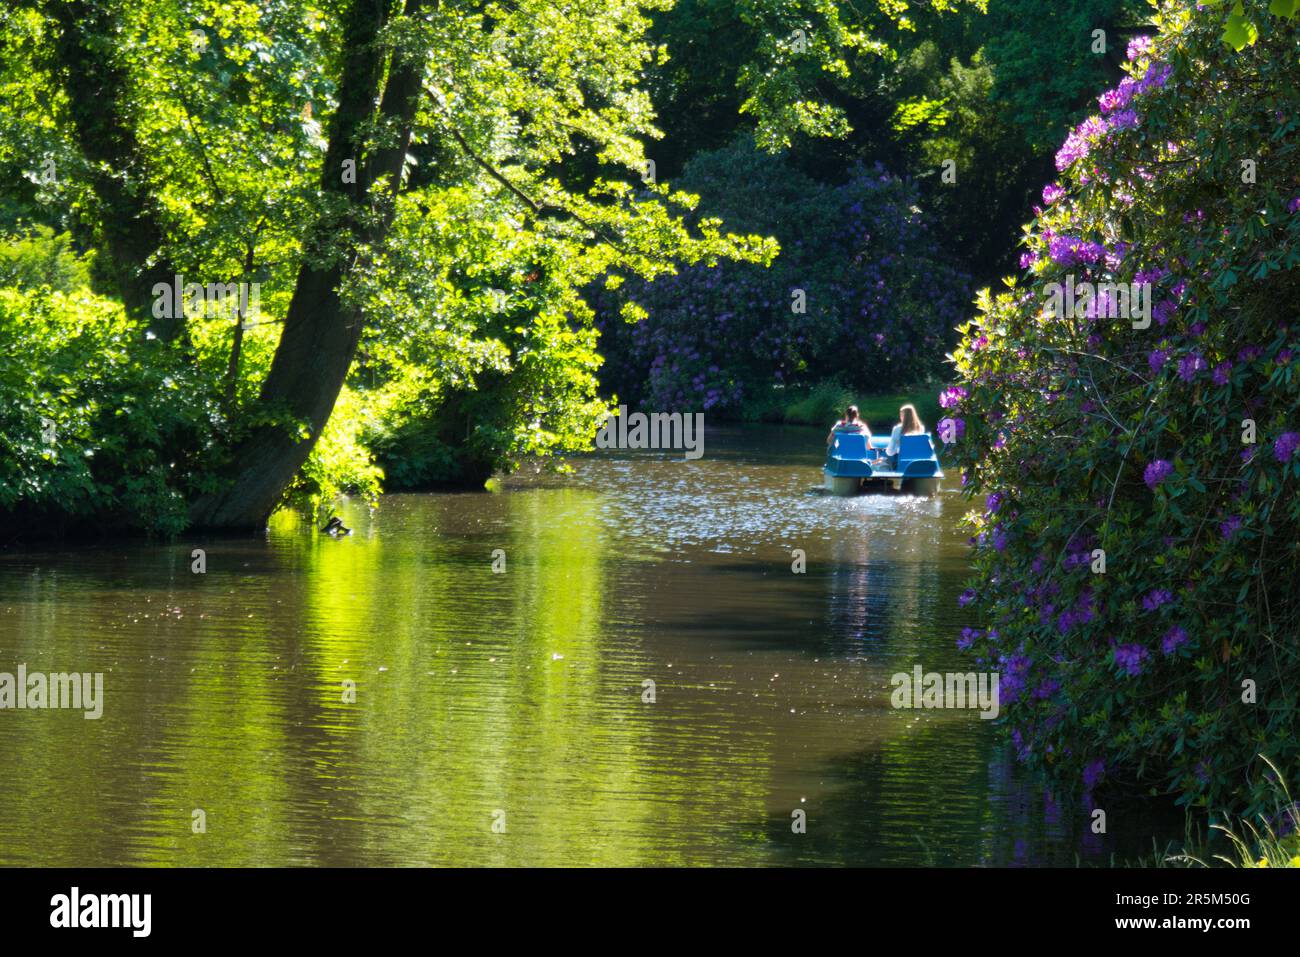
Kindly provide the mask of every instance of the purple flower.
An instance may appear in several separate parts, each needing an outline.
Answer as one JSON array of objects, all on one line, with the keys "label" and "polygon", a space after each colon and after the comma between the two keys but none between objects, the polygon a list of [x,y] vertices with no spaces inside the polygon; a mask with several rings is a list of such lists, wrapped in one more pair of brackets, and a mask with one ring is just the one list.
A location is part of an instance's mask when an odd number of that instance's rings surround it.
[{"label": "purple flower", "polygon": [[1000,659],[999,684],[999,695],[1001,700],[1010,703],[1018,699],[1025,686],[1025,676],[1029,666],[1029,659],[1022,655],[1014,655],[1009,658]]},{"label": "purple flower", "polygon": [[1181,626],[1172,626],[1162,639],[1161,647],[1163,655],[1169,655],[1173,653],[1180,647],[1187,642],[1188,638],[1186,631]]},{"label": "purple flower", "polygon": [[1105,253],[1104,247],[1100,243],[1089,242],[1077,237],[1065,236],[1053,236],[1049,242],[1049,256],[1056,263],[1063,266],[1070,266],[1082,264],[1095,264],[1101,260]]},{"label": "purple flower", "polygon": [[1007,536],[1004,530],[999,525],[993,529],[991,538],[993,547],[996,551],[1001,552],[1005,550],[1007,543]]},{"label": "purple flower", "polygon": [[1174,472],[1173,466],[1169,461],[1161,459],[1151,462],[1144,471],[1144,481],[1149,488],[1153,490]]},{"label": "purple flower", "polygon": [[1207,362],[1202,356],[1196,353],[1191,353],[1178,361],[1178,375],[1185,382],[1192,382],[1197,372],[1207,367]]},{"label": "purple flower", "polygon": [[1019,265],[1021,269],[1027,269],[1033,266],[1038,260],[1037,254],[1031,251],[1022,253],[1019,259]]},{"label": "purple flower", "polygon": [[1126,58],[1130,61],[1136,60],[1143,56],[1149,55],[1152,44],[1152,37],[1148,35],[1143,35],[1132,38],[1127,45],[1126,54]]},{"label": "purple flower", "polygon": [[1127,107],[1131,101],[1135,82],[1130,78],[1126,77],[1116,89],[1105,92],[1099,98],[1099,105],[1102,112],[1107,113]]},{"label": "purple flower", "polygon": [[1064,188],[1055,183],[1050,183],[1042,190],[1042,197],[1044,202],[1048,205],[1052,205],[1062,198],[1065,194]]},{"label": "purple flower", "polygon": [[1219,528],[1222,538],[1229,541],[1243,526],[1243,519],[1239,516],[1233,515],[1220,524]]},{"label": "purple flower", "polygon": [[1136,111],[1130,109],[1126,109],[1114,113],[1109,118],[1109,125],[1112,130],[1119,130],[1134,129],[1140,125],[1140,118]]},{"label": "purple flower", "polygon": [[964,651],[968,650],[972,647],[973,643],[980,635],[979,630],[967,627],[962,629],[961,636],[957,641],[957,645],[958,649]]},{"label": "purple flower", "polygon": [[1108,126],[1098,117],[1090,117],[1069,133],[1065,142],[1055,157],[1056,168],[1060,171],[1066,170],[1077,161],[1087,156],[1091,147],[1091,141],[1100,137],[1106,132]]},{"label": "purple flower", "polygon": [[976,592],[972,589],[967,589],[961,593],[958,598],[958,603],[959,607],[966,607],[976,600]]},{"label": "purple flower", "polygon": [[1130,676],[1137,676],[1141,673],[1144,663],[1149,654],[1146,648],[1136,643],[1116,646],[1114,650],[1115,663],[1121,667]]},{"label": "purple flower", "polygon": [[1300,445],[1300,433],[1294,432],[1288,432],[1282,434],[1274,443],[1273,452],[1274,458],[1279,462],[1285,463],[1294,456],[1296,450]]},{"label": "purple flower", "polygon": [[1151,352],[1148,357],[1148,362],[1149,366],[1153,372],[1159,372],[1168,361],[1169,355],[1167,351],[1162,349],[1156,349]]},{"label": "purple flower", "polygon": [[986,497],[986,510],[990,515],[998,512],[1003,502],[1005,497],[1002,492],[994,492]]},{"label": "purple flower", "polygon": [[946,388],[939,394],[939,404],[942,408],[947,409],[955,407],[964,399],[968,397],[967,391],[961,385],[957,385]]},{"label": "purple flower", "polygon": [[1286,209],[1293,214],[1300,212],[1300,196],[1297,196],[1288,202]]},{"label": "purple flower", "polygon": [[[1062,612],[1057,621],[1057,627],[1060,634],[1066,635],[1074,626],[1088,624],[1094,617],[1094,610],[1092,604],[1092,596],[1090,590],[1085,590],[1076,603],[1075,607]],[[1080,564],[1086,564],[1085,557]]]},{"label": "purple flower", "polygon": [[1230,380],[1230,374],[1232,365],[1230,361],[1225,360],[1216,365],[1212,373],[1212,380],[1215,384],[1220,386],[1227,385]]},{"label": "purple flower", "polygon": [[1173,595],[1169,590],[1157,588],[1148,593],[1142,600],[1143,609],[1149,612],[1157,609],[1163,605],[1173,601]]},{"label": "purple flower", "polygon": [[1171,67],[1167,64],[1151,63],[1145,75],[1134,85],[1134,94],[1144,94],[1155,88],[1159,88],[1164,86],[1171,72]]},{"label": "purple flower", "polygon": [[1092,762],[1085,767],[1083,774],[1083,780],[1086,790],[1091,791],[1100,780],[1104,777],[1105,771],[1105,765],[1103,760],[1099,759]]},{"label": "purple flower", "polygon": [[1072,131],[1067,137],[1065,142],[1055,155],[1055,164],[1058,171],[1063,171],[1069,168],[1073,163],[1087,155],[1089,144],[1076,133]]}]

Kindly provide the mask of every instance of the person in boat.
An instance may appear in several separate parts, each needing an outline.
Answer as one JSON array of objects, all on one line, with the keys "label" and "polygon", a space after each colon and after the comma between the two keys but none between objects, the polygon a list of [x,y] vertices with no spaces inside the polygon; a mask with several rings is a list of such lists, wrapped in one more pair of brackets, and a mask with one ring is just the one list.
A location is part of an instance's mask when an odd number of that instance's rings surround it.
[{"label": "person in boat", "polygon": [[885,462],[890,470],[896,470],[901,443],[901,436],[906,435],[924,434],[925,427],[913,405],[907,404],[900,407],[899,423],[893,427],[888,444],[884,452]]},{"label": "person in boat", "polygon": [[834,425],[828,435],[826,443],[828,447],[833,443],[836,433],[855,433],[865,435],[869,444],[871,435],[868,425],[860,417],[858,407],[851,404],[847,409],[843,418]]}]

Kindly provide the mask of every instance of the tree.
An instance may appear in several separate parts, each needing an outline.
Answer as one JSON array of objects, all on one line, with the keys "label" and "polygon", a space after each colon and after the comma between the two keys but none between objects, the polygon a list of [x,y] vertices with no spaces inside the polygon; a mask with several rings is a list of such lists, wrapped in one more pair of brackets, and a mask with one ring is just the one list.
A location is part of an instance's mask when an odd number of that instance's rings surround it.
[{"label": "tree", "polygon": [[[654,135],[653,112],[639,84],[651,54],[641,4],[617,0],[559,9],[538,0],[512,5],[385,0],[353,0],[337,5],[294,0],[148,0],[142,3],[78,0],[26,6],[5,20],[6,32],[32,41],[29,83],[50,93],[0,110],[0,131],[39,124],[68,159],[65,181],[56,194],[104,248],[116,286],[131,318],[152,327],[136,348],[227,382],[226,407],[176,450],[178,458],[220,463],[215,474],[179,476],[195,526],[238,529],[260,528],[321,437],[364,338],[388,306],[375,290],[412,285],[399,270],[427,268],[415,257],[390,256],[396,211],[436,207],[436,192],[455,186],[506,204],[514,229],[614,273],[654,276],[682,262],[771,255],[760,242],[720,235],[716,222],[703,218],[688,231],[679,218],[695,201],[660,185],[635,191],[628,181],[643,172],[642,138]],[[248,316],[169,315],[159,309],[158,286],[181,273],[211,283],[262,280],[267,314],[253,330]],[[564,167],[576,155],[593,157],[602,174],[572,185]],[[435,175],[418,173],[418,164],[436,156],[444,161]],[[556,427],[588,432],[570,417]]]}]

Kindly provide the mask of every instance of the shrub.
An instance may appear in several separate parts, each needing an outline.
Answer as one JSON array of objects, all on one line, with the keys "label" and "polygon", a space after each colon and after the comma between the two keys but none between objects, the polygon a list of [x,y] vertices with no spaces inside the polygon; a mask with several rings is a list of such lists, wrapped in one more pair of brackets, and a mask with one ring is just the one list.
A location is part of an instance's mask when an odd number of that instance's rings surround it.
[{"label": "shrub", "polygon": [[184,480],[187,469],[173,451],[190,443],[193,424],[203,418],[210,398],[193,378],[184,377],[169,348],[157,343],[148,351],[128,348],[144,331],[127,319],[120,305],[84,291],[73,295],[44,288],[28,291],[0,288],[0,353],[12,358],[0,364],[0,514],[25,523],[17,531],[48,531],[43,523],[141,528],[165,534],[179,531],[185,524]]},{"label": "shrub", "polygon": [[364,411],[365,395],[345,387],[341,392],[332,414],[311,454],[285,494],[287,502],[305,508],[315,519],[322,519],[339,497],[346,493],[358,494],[372,505],[377,501],[384,478],[384,470],[375,464],[372,453],[363,442],[362,435],[367,423]]},{"label": "shrub", "polygon": [[[649,283],[634,281],[625,284],[618,300],[600,304],[610,373],[604,378],[630,400],[665,408],[699,408],[743,416],[747,403],[763,404],[773,384],[799,390],[834,379],[857,391],[878,391],[924,379],[938,370],[946,335],[967,300],[965,277],[946,262],[920,213],[915,186],[878,168],[856,167],[843,185],[825,185],[806,177],[780,156],[758,151],[742,140],[729,148],[700,155],[689,163],[679,185],[702,196],[701,206],[736,230],[776,236],[783,250],[770,269],[754,264],[698,265]],[[617,317],[621,302],[635,301],[648,315],[628,328]]]},{"label": "shrub", "polygon": [[[45,287],[0,289],[0,405],[0,514],[7,537],[37,537],[65,531],[80,533],[140,530],[165,537],[177,534],[188,525],[187,502],[213,484],[227,460],[214,435],[234,435],[251,424],[225,407],[221,379],[210,368],[225,362],[224,348],[213,327],[194,326],[196,361],[178,346],[146,341],[143,325],[128,318],[120,304],[85,291],[67,293]],[[345,390],[338,409],[285,500],[321,509],[342,490],[376,495],[381,474],[356,439],[361,424],[355,396]],[[261,378],[267,348],[250,342],[243,376]]]},{"label": "shrub", "polygon": [[[1300,760],[1296,674],[1300,629],[1300,495],[1300,370],[1295,305],[1300,279],[1300,89],[1295,82],[1296,22],[1267,15],[1264,0],[1247,4],[1258,38],[1236,53],[1223,43],[1225,9],[1162,5],[1157,36],[1130,43],[1128,76],[1068,138],[1056,157],[1061,181],[1050,185],[1026,235],[1025,274],[997,296],[985,291],[953,357],[961,380],[943,396],[966,491],[984,506],[971,515],[976,576],[961,602],[975,605],[983,622],[958,641],[1000,674],[1003,712],[1020,758],[1088,791],[1103,783],[1174,795],[1182,804],[1249,811],[1264,806],[1254,756],[1266,752],[1292,777]],[[1052,315],[1045,285],[1074,281],[1150,283],[1156,297],[1149,328],[1111,317],[1101,295],[1078,317]]]},{"label": "shrub", "polygon": [[855,402],[854,394],[837,382],[828,382],[816,385],[801,396],[785,405],[781,410],[780,420],[785,422],[820,425],[832,422],[841,417],[848,405]]}]

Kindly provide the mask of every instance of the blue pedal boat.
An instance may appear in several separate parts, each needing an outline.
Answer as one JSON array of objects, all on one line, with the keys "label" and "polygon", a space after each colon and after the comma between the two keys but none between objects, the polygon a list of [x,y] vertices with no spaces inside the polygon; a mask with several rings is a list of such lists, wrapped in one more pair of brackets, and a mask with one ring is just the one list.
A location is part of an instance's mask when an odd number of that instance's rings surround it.
[{"label": "blue pedal boat", "polygon": [[878,468],[870,464],[878,449],[882,455],[889,442],[886,436],[872,437],[869,442],[865,435],[849,432],[835,432],[824,468],[824,482],[826,489],[837,495],[850,496],[866,491],[899,490],[906,494],[931,495],[937,492],[943,475],[930,433],[902,436],[895,470],[883,464]]}]

